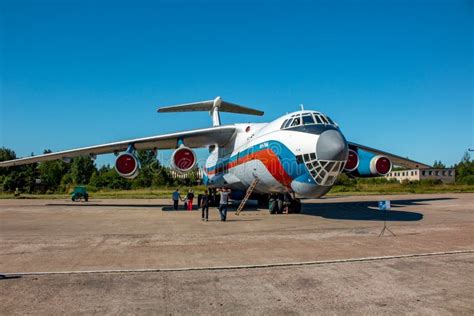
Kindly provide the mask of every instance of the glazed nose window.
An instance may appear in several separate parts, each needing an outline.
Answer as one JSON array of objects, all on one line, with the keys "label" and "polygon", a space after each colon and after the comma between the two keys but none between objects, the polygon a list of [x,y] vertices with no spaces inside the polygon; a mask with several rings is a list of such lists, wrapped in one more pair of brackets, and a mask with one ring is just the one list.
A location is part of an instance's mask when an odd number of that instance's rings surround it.
[{"label": "glazed nose window", "polygon": [[329,125],[338,126],[335,122],[327,116],[319,112],[304,112],[302,113],[294,114],[289,118],[284,121],[281,126],[281,129],[286,129],[303,125]]},{"label": "glazed nose window", "polygon": [[292,127],[299,126],[300,124],[300,118],[295,118],[292,123],[291,125]]},{"label": "glazed nose window", "polygon": [[313,116],[310,114],[306,115],[305,115],[302,117],[303,121],[303,125],[308,125],[315,124],[315,122]]}]

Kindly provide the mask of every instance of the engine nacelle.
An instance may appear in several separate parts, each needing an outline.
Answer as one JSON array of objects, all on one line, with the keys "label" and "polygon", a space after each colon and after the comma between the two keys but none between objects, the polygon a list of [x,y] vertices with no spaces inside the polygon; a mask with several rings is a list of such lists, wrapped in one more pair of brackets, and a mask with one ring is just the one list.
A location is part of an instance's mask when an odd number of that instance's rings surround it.
[{"label": "engine nacelle", "polygon": [[373,157],[370,162],[370,170],[372,174],[380,176],[384,176],[390,172],[392,168],[392,164],[389,158],[386,157],[381,155],[376,155],[378,156]]},{"label": "engine nacelle", "polygon": [[176,171],[180,173],[186,173],[190,171],[195,167],[197,162],[197,158],[195,152],[191,149],[185,146],[181,146],[173,152],[171,159],[171,168]]},{"label": "engine nacelle", "polygon": [[377,155],[371,152],[366,151],[359,148],[354,148],[349,150],[349,154],[348,159],[345,166],[345,171],[357,177],[372,177],[383,176],[387,174],[391,171],[392,167],[392,163],[389,158],[382,155]]},{"label": "engine nacelle", "polygon": [[139,161],[135,155],[131,153],[127,152],[120,154],[116,159],[115,164],[115,168],[117,172],[120,176],[128,179],[132,179],[136,177],[138,175],[140,167]]},{"label": "engine nacelle", "polygon": [[348,158],[345,165],[344,170],[348,172],[352,172],[356,170],[358,168],[359,164],[359,156],[357,152],[355,150],[349,149]]}]

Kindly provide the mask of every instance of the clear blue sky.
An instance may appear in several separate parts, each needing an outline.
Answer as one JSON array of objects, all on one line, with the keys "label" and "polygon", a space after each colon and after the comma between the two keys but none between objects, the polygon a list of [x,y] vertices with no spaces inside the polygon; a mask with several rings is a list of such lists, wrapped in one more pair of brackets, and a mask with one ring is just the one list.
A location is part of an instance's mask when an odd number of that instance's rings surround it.
[{"label": "clear blue sky", "polygon": [[[473,33],[474,1],[357,1],[259,2],[215,1],[18,1],[0,0],[1,86],[0,145],[14,149],[19,156],[41,153],[46,147],[55,151],[125,139],[209,126],[210,120],[206,113],[173,115],[155,113],[157,106],[208,99],[220,95],[226,100],[265,110],[265,117],[222,115],[225,123],[271,120],[304,104],[306,108],[325,112],[338,121],[347,139],[429,163],[439,159],[448,164],[456,163],[468,147],[474,147],[473,111],[474,69]],[[98,160],[99,164],[112,160],[108,157]]]}]

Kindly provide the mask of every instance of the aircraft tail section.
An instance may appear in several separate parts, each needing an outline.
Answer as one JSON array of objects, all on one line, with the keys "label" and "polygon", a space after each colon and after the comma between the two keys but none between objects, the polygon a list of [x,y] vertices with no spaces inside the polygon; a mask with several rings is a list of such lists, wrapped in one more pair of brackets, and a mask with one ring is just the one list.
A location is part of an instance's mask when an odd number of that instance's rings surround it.
[{"label": "aircraft tail section", "polygon": [[172,106],[162,107],[158,109],[158,113],[183,112],[208,111],[212,118],[213,122],[213,126],[221,126],[219,112],[225,112],[243,114],[262,116],[265,112],[254,109],[235,104],[223,100],[219,97],[217,97],[213,100],[203,101],[199,102],[176,105]]}]

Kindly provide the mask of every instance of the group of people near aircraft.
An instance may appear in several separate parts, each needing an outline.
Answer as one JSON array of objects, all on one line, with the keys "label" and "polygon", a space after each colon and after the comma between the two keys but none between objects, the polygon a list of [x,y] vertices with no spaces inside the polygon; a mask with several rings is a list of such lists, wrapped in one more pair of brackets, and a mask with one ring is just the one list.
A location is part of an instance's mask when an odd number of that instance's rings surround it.
[{"label": "group of people near aircraft", "polygon": [[[211,205],[215,205],[217,199],[216,192],[220,192],[220,196],[219,200],[218,209],[220,216],[220,220],[225,222],[227,217],[229,197],[231,190],[227,188],[223,187],[211,192],[206,189],[203,195],[201,195],[198,203],[201,208],[201,220],[207,222],[209,217],[209,208]],[[179,201],[184,202],[185,209],[189,211],[193,210],[194,191],[190,188],[184,200],[181,196],[179,188],[177,188],[172,195],[174,210],[178,210],[179,205]]]},{"label": "group of people near aircraft", "polygon": [[289,214],[291,210],[293,210],[292,204],[295,199],[294,197],[289,190],[286,190],[285,193],[281,194],[274,193],[270,194],[269,199],[269,210],[271,214],[283,213],[284,214]]}]

